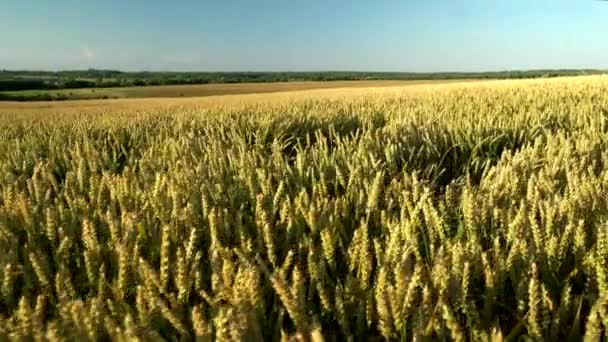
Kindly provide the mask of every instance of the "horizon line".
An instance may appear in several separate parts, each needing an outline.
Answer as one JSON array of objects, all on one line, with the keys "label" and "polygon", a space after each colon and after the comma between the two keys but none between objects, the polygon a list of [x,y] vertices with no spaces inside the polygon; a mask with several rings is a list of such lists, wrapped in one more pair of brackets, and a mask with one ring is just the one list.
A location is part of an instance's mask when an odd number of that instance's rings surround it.
[{"label": "horizon line", "polygon": [[600,72],[606,72],[608,69],[598,68],[541,68],[519,69],[493,69],[474,71],[456,71],[452,70],[440,71],[383,71],[361,70],[333,70],[329,69],[325,70],[264,70],[260,71],[244,70],[224,70],[218,71],[196,70],[188,70],[182,71],[161,69],[151,70],[135,70],[104,68],[93,68],[79,69],[0,69],[0,72],[8,72],[12,73],[21,72],[41,72],[50,73],[73,72],[101,71],[125,73],[213,73],[217,74],[228,73],[263,73],[267,74],[288,73],[358,73],[363,74],[367,73],[372,74],[470,74],[493,73],[524,72],[561,71],[578,71],[583,72],[587,71]]}]

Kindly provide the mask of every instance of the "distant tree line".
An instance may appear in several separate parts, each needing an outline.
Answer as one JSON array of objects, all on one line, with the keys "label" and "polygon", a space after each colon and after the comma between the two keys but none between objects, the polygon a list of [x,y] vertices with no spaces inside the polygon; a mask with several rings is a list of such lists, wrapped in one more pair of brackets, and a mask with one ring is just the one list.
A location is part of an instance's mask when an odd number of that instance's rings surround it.
[{"label": "distant tree line", "polygon": [[161,85],[231,83],[264,82],[317,81],[376,80],[439,80],[462,79],[508,79],[568,76],[605,73],[601,70],[540,70],[518,71],[480,72],[475,73],[457,72],[433,73],[385,72],[358,72],[338,71],[316,72],[125,72],[110,70],[101,70],[92,69],[77,71],[14,71],[0,70],[0,91],[39,90],[123,87]]}]

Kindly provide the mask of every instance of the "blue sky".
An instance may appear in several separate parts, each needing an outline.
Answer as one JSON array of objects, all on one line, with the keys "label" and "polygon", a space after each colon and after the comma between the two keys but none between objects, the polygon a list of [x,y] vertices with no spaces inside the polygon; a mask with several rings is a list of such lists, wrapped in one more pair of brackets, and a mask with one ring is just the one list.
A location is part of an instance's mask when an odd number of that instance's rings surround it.
[{"label": "blue sky", "polygon": [[427,0],[423,1],[395,0],[307,0],[184,0],[180,1],[134,0],[0,0],[0,69],[61,69],[106,68],[127,70],[273,71],[348,70],[383,71],[471,71],[544,68],[608,68],[608,2],[589,0]]}]

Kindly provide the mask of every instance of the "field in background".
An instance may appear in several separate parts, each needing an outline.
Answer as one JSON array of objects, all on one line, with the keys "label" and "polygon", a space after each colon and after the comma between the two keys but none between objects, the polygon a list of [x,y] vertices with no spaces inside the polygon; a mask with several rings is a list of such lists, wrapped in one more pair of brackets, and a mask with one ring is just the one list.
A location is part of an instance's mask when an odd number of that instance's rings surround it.
[{"label": "field in background", "polygon": [[176,85],[112,88],[67,89],[53,90],[32,90],[0,92],[0,106],[3,101],[33,101],[111,99],[132,98],[150,98],[195,97],[259,93],[270,93],[288,91],[297,91],[315,89],[330,89],[335,88],[401,86],[406,85],[437,84],[466,82],[469,80],[424,80],[402,81],[381,81],[341,81],[319,82],[291,82],[257,83],[217,84],[191,85]]},{"label": "field in background", "polygon": [[279,93],[180,98],[134,99],[0,104],[0,251],[0,336],[43,338],[69,335],[74,340],[123,339],[279,340],[292,338],[316,341],[403,340],[499,341],[526,338],[533,340],[603,340],[608,330],[608,118],[608,76],[534,80],[359,88],[321,89]]},{"label": "field in background", "polygon": [[[363,72],[341,71],[309,72],[158,72],[123,72],[115,70],[103,70],[89,69],[85,70],[57,71],[18,71],[0,70],[0,100],[3,91],[42,90],[74,89],[85,88],[109,88],[139,86],[215,84],[282,82],[325,81],[370,81],[374,80],[411,81],[419,80],[508,79],[548,78],[552,77],[603,74],[603,70],[538,70],[486,72],[453,72],[425,73],[391,72]],[[43,95],[49,93],[39,93]]]}]

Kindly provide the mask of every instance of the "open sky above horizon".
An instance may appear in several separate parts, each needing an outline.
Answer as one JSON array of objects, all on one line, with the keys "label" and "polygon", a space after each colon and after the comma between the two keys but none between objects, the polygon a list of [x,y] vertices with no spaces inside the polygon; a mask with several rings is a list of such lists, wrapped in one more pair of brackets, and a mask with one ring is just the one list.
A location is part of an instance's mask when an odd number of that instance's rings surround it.
[{"label": "open sky above horizon", "polygon": [[373,1],[356,0],[260,1],[238,0],[213,1],[107,0],[21,0],[0,2],[0,69],[25,69],[48,70],[95,68],[130,70],[216,71],[310,71],[333,70],[432,72],[567,68],[593,68],[608,69],[608,2],[592,0],[480,0],[460,1],[448,0],[414,1],[381,0]]}]

